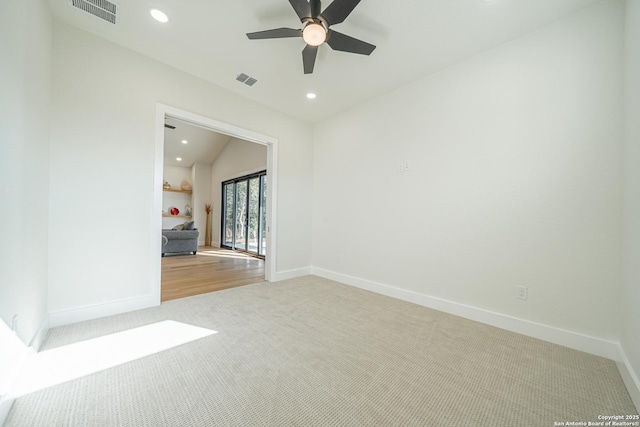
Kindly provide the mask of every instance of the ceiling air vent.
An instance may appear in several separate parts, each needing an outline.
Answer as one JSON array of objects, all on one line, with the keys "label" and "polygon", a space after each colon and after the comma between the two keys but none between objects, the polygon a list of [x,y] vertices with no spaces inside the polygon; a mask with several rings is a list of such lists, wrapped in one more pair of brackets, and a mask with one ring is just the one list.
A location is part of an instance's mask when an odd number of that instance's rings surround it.
[{"label": "ceiling air vent", "polygon": [[86,12],[112,24],[117,24],[117,16],[118,4],[105,0],[69,0],[70,5]]},{"label": "ceiling air vent", "polygon": [[236,76],[236,80],[241,82],[244,83],[249,86],[253,86],[257,81],[258,80],[254,78],[247,75],[243,73],[241,73]]}]

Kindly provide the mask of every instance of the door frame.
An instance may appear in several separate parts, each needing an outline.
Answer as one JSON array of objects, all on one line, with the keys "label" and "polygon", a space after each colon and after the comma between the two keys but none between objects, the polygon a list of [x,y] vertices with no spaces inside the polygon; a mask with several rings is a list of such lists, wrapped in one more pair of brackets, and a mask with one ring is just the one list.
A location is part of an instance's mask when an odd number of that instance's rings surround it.
[{"label": "door frame", "polygon": [[277,225],[277,178],[278,140],[272,137],[171,106],[157,102],[156,107],[156,126],[153,204],[153,215],[151,221],[153,225],[151,259],[151,265],[153,293],[159,304],[161,295],[161,241],[162,219],[160,213],[162,209],[162,193],[164,158],[164,125],[166,116],[173,117],[210,130],[258,144],[267,146],[267,241],[267,251],[265,259],[265,281],[271,281],[275,276],[276,269]]}]

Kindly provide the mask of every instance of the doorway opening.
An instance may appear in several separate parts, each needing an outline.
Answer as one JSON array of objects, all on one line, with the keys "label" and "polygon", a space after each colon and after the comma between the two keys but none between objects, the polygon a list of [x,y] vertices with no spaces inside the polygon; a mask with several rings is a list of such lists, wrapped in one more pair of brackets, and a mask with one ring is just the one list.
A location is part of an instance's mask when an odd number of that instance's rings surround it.
[{"label": "doorway opening", "polygon": [[[258,144],[266,148],[266,169],[262,168],[261,172],[251,173],[251,177],[247,182],[246,198],[259,197],[256,204],[253,199],[245,199],[246,217],[244,228],[239,229],[245,235],[237,234],[238,238],[244,236],[244,248],[238,239],[230,249],[245,250],[250,255],[262,257],[263,275],[260,280],[270,281],[275,273],[276,257],[276,231],[274,226],[276,222],[275,213],[277,181],[277,140],[268,136],[162,104],[157,104],[156,115],[156,142],[154,212],[164,212],[163,199],[163,171],[165,159],[165,120],[174,119],[249,143]],[[235,256],[225,254],[225,233],[219,232],[215,239],[220,248],[210,247],[203,251],[203,257],[232,258],[238,262],[247,263],[239,253]],[[162,279],[163,265],[158,251],[154,251],[152,262],[153,280],[152,286],[159,303],[162,297]],[[153,244],[157,248],[162,247],[163,218],[159,215],[153,218],[154,232]],[[218,205],[218,212],[214,212],[211,219],[219,224],[223,221],[223,205]],[[201,207],[195,204],[196,195],[193,195],[194,212]],[[212,182],[216,189],[220,189],[220,181],[216,184]],[[221,200],[219,195],[216,199]],[[256,194],[256,183],[258,190]]]}]

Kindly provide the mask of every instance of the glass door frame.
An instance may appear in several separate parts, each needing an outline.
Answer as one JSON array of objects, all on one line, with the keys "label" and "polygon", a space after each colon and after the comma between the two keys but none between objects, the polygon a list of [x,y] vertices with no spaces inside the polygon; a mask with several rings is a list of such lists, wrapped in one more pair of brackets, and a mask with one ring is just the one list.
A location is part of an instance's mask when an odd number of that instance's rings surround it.
[{"label": "glass door frame", "polygon": [[[267,170],[261,171],[228,180],[221,183],[221,194],[222,194],[221,207],[220,246],[227,249],[236,250],[247,253],[260,258],[265,259],[266,253],[260,253],[266,251],[266,246],[264,242],[266,234],[262,228],[267,225],[262,222],[262,213],[266,212],[265,199],[267,196],[265,193]],[[237,185],[242,182],[246,182],[245,221],[244,219],[245,235],[245,241],[244,248],[239,248],[236,241],[237,229],[237,212],[238,190]],[[257,211],[258,217],[256,223],[257,229],[255,233],[257,242],[255,251],[249,250],[250,212],[250,183],[252,179],[258,179],[258,184]],[[232,214],[230,218],[232,226],[232,231],[231,242],[228,242],[226,237],[227,205],[227,185],[233,185],[233,199]]]}]

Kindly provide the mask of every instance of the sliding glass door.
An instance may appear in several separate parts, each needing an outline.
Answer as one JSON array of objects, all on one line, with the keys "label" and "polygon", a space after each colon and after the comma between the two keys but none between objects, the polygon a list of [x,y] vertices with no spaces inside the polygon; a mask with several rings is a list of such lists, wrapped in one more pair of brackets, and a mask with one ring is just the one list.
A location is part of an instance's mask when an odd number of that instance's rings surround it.
[{"label": "sliding glass door", "polygon": [[266,171],[230,180],[222,183],[222,191],[223,197],[222,204],[223,210],[222,221],[222,246],[249,252],[262,257],[266,256]]}]

